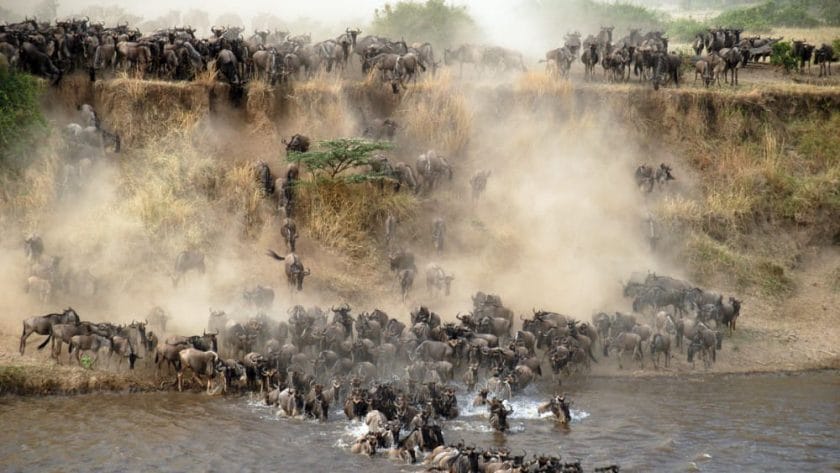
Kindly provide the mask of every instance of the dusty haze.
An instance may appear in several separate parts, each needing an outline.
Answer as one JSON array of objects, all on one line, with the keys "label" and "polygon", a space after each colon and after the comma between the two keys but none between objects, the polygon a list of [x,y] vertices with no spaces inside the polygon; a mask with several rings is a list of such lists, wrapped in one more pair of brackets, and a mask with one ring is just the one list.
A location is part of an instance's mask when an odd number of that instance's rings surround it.
[{"label": "dusty haze", "polygon": [[[595,105],[569,119],[526,94],[495,84],[472,86],[446,74],[426,86],[443,89],[441,93],[462,98],[468,113],[469,143],[465,150],[447,157],[456,169],[454,179],[424,201],[415,220],[401,224],[401,244],[417,253],[419,271],[408,305],[400,303],[381,250],[380,263],[354,262],[343,253],[320,244],[303,229],[298,252],[312,272],[301,295],[288,293],[281,265],[264,256],[266,247],[284,252],[277,218],[268,202],[260,199],[246,169],[255,159],[266,159],[277,172],[284,164],[277,159],[279,136],[260,137],[221,111],[182,138],[177,136],[150,150],[132,150],[130,162],[97,164],[84,191],[48,204],[43,210],[7,227],[0,248],[0,260],[5,268],[0,283],[3,319],[8,330],[15,330],[24,316],[52,311],[71,304],[88,320],[127,321],[144,318],[151,308],[160,304],[175,318],[170,332],[199,331],[205,327],[209,308],[222,308],[241,319],[256,313],[243,305],[241,290],[259,284],[273,286],[277,295],[270,316],[284,319],[291,304],[330,306],[348,300],[357,311],[383,307],[390,315],[407,318],[408,310],[424,302],[447,318],[471,310],[470,296],[479,290],[497,294],[518,314],[529,314],[532,308],[545,308],[588,320],[594,311],[624,310],[619,283],[634,271],[667,269],[650,252],[643,223],[648,207],[631,178],[636,165],[646,160],[630,132],[611,120],[606,107]],[[45,239],[45,254],[62,256],[62,269],[89,269],[101,282],[99,293],[91,301],[62,295],[46,305],[24,292],[27,269],[22,246],[23,236],[35,230]],[[234,197],[211,202],[200,196],[195,177],[215,166],[216,172],[243,170],[245,176]],[[190,273],[182,286],[174,290],[171,279],[176,252],[193,246],[206,249],[208,272],[204,277]],[[331,138],[330,130],[358,131],[359,113],[342,101],[326,122],[308,129],[314,139]],[[449,299],[433,299],[426,293],[424,269],[432,261],[457,276]],[[244,214],[236,207],[253,201],[268,218],[257,235],[243,236]],[[448,228],[446,252],[436,256],[431,245],[431,222],[437,215],[445,218]],[[469,177],[479,169],[491,170],[487,191],[479,203],[470,202]],[[390,157],[414,164],[418,152],[411,136],[402,135]],[[161,205],[184,222],[172,222],[173,230],[150,229],[147,224]],[[29,171],[60,179],[60,159],[35,162]],[[319,121],[303,106],[298,117],[289,118],[296,126]],[[280,125],[276,131],[284,137],[301,130]],[[56,127],[68,123],[65,115],[52,117]],[[412,110],[399,109],[400,118],[411,121]],[[498,102],[500,92],[517,103]],[[370,229],[380,239],[381,227]],[[349,294],[341,286],[358,287]]]}]

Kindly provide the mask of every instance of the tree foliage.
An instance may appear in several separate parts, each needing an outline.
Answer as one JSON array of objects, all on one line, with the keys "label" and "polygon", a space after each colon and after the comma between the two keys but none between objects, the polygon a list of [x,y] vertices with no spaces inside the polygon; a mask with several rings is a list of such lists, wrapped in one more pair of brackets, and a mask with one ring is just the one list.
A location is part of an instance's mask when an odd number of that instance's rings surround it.
[{"label": "tree foliage", "polygon": [[318,142],[314,149],[304,153],[290,152],[287,158],[288,161],[303,164],[315,177],[333,180],[339,179],[348,182],[360,182],[379,179],[387,176],[382,174],[370,171],[359,172],[351,174],[346,171],[354,170],[361,171],[364,166],[370,165],[375,161],[374,153],[391,148],[391,143],[356,139],[336,139]]},{"label": "tree foliage", "polygon": [[798,0],[783,1],[777,2],[772,0],[762,4],[747,8],[732,9],[724,12],[714,19],[714,23],[721,26],[742,28],[751,31],[769,31],[773,26],[794,27],[814,27],[820,24],[818,20],[809,14],[808,1]]},{"label": "tree foliage", "polygon": [[386,3],[383,8],[375,10],[372,25],[372,33],[396,39],[403,38],[408,42],[417,41],[428,41],[438,48],[451,46],[466,41],[475,39],[480,36],[480,31],[475,21],[465,6],[447,5],[444,0],[428,0],[422,3],[418,2],[400,0],[396,4]]},{"label": "tree foliage", "polygon": [[771,50],[770,62],[774,65],[780,66],[787,71],[790,71],[796,69],[798,65],[798,60],[794,57],[791,43],[781,41],[772,45]]},{"label": "tree foliage", "polygon": [[11,70],[0,68],[0,163],[7,165],[18,147],[27,142],[31,132],[44,126],[45,122],[40,110],[39,100],[40,84],[33,76]]}]

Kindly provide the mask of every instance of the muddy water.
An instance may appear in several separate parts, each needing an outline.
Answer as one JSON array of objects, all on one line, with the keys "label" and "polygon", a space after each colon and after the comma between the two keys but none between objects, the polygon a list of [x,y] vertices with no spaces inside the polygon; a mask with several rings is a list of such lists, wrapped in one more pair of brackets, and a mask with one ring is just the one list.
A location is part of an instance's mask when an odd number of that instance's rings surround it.
[{"label": "muddy water", "polygon": [[[461,439],[479,445],[504,445],[518,451],[560,454],[566,460],[579,459],[589,468],[619,462],[625,471],[836,471],[840,464],[840,372],[824,372],[798,375],[748,376],[726,376],[697,380],[658,379],[648,380],[591,379],[566,390],[574,402],[572,428],[564,429],[537,415],[536,407],[541,395],[535,390],[513,400],[512,432],[503,436],[489,431],[484,411],[470,408],[462,398],[463,416],[444,425],[445,438],[452,443]],[[272,410],[246,398],[213,398],[200,394],[156,394],[104,395],[0,400],[0,471],[266,471],[414,471],[420,468],[394,464],[380,457],[372,460],[348,454],[345,446],[365,427],[349,423],[335,410],[326,426],[308,421],[277,418]]]}]

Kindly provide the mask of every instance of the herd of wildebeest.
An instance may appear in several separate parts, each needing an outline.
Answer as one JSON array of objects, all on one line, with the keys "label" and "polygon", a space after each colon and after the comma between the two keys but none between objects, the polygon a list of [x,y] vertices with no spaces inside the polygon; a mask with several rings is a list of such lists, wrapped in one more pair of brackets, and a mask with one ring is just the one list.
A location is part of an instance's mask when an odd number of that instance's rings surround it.
[{"label": "herd of wildebeest", "polygon": [[[346,302],[328,309],[294,305],[286,310],[287,317],[276,318],[275,293],[269,286],[246,288],[232,313],[212,309],[202,334],[178,335],[166,331],[170,314],[160,306],[152,309],[143,321],[124,325],[83,320],[73,308],[25,320],[19,346],[22,355],[31,334],[47,336],[38,349],[52,343],[51,356],[61,362],[63,344],[67,344],[68,359],[96,370],[100,356],[119,370],[125,359],[130,370],[140,359],[162,384],[183,389],[191,373],[192,388],[225,393],[257,392],[268,406],[276,406],[281,416],[313,418],[326,423],[331,406],[342,406],[347,420],[364,422],[368,430],[351,445],[351,452],[368,455],[385,452],[388,457],[413,464],[423,452],[428,469],[455,472],[501,471],[524,472],[583,472],[580,462],[561,462],[559,457],[538,456],[530,461],[505,449],[484,449],[443,443],[442,422],[459,416],[458,396],[470,395],[472,406],[487,406],[490,428],[503,433],[509,430],[510,401],[536,383],[557,385],[589,373],[593,363],[606,363],[612,352],[621,370],[627,357],[643,370],[646,357],[656,370],[683,351],[691,366],[699,358],[707,369],[715,361],[726,331],[734,331],[742,304],[738,299],[707,291],[682,280],[650,273],[633,275],[623,288],[623,296],[632,300],[631,312],[595,313],[588,323],[554,311],[538,309],[517,318],[498,295],[478,292],[472,296],[472,310],[449,319],[422,305],[410,311],[407,323],[379,309],[356,313]],[[566,395],[557,393],[539,407],[538,413],[551,413],[557,422],[568,426],[572,419]],[[204,271],[204,254],[184,251],[176,258],[176,285],[189,269]],[[47,259],[41,238],[32,234],[25,242],[25,255],[33,269]],[[294,267],[300,260],[293,252],[284,258],[290,289],[301,290],[305,269]],[[391,271],[415,270],[414,255],[404,249],[390,256]],[[448,294],[449,279],[444,274],[445,294],[437,293],[436,280],[428,271],[428,298],[433,301]],[[615,465],[595,471],[619,471]],[[442,242],[434,245],[438,253],[444,250]],[[647,191],[647,180],[637,181]]]},{"label": "herd of wildebeest", "polygon": [[[364,422],[369,430],[352,444],[351,452],[369,455],[384,451],[390,457],[414,464],[422,452],[429,470],[457,472],[583,472],[580,462],[562,462],[558,456],[518,457],[506,449],[484,449],[444,443],[441,422],[459,416],[458,396],[471,396],[473,406],[487,406],[490,427],[499,432],[509,431],[510,400],[535,384],[559,384],[585,375],[595,363],[606,364],[612,353],[620,370],[628,362],[667,368],[680,352],[692,367],[698,359],[709,369],[722,345],[725,332],[735,330],[742,302],[677,279],[650,273],[633,275],[623,288],[623,296],[632,301],[627,312],[597,312],[587,321],[542,308],[517,317],[498,295],[478,292],[472,296],[472,310],[449,317],[435,313],[425,304],[409,304],[409,296],[435,303],[448,296],[455,276],[434,261],[425,265],[425,297],[412,292],[418,269],[414,253],[401,244],[395,215],[384,218],[383,241],[394,283],[408,314],[391,315],[380,309],[357,313],[346,303],[327,309],[290,304],[280,318],[272,286],[247,287],[228,310],[212,310],[202,334],[174,334],[167,331],[168,311],[155,306],[143,320],[124,325],[83,320],[73,308],[24,320],[20,354],[32,334],[47,336],[37,349],[51,345],[51,357],[95,369],[141,368],[153,371],[160,385],[225,393],[256,393],[283,416],[314,418],[326,423],[331,406],[342,406],[346,419]],[[85,70],[92,74],[131,68],[159,78],[190,80],[214,60],[221,79],[237,85],[258,76],[272,82],[306,77],[323,67],[326,72],[345,69],[354,54],[360,57],[362,70],[379,70],[396,92],[420,71],[438,68],[431,45],[361,35],[361,31],[349,28],[337,38],[312,44],[309,37],[260,30],[246,41],[238,28],[213,28],[212,38],[197,40],[191,28],[176,28],[144,36],[126,26],[107,28],[84,19],[45,25],[32,20],[0,27],[0,51],[16,67],[57,80],[68,70]],[[613,44],[611,27],[581,42],[579,33],[567,35],[565,45],[545,54],[550,73],[565,76],[580,53],[588,81],[599,63],[613,80],[627,80],[631,68],[658,88],[684,60],[669,53],[667,38],[660,33],[639,34],[637,30]],[[296,189],[302,169],[292,161],[278,178],[264,160],[254,164],[254,178],[265,196],[276,204],[286,253],[268,250],[269,258],[281,261],[292,300],[311,272],[297,252]],[[62,271],[59,257],[47,255],[42,237],[31,233],[24,242],[28,271],[27,290],[47,305],[61,292],[65,298],[92,298],[100,289],[90,271]],[[371,171],[394,183],[396,189],[427,195],[451,180],[454,172],[444,156],[429,149],[411,165],[378,157],[370,162]],[[107,140],[119,151],[119,136],[104,129],[91,106],[81,105],[79,121],[65,128],[67,140],[78,159],[69,160],[62,185],[78,185],[92,164],[90,149],[100,154]],[[774,40],[740,39],[738,30],[716,30],[698,37],[697,45],[708,53],[696,61],[704,80],[731,67],[718,68],[715,61],[737,56],[740,64],[762,57]],[[444,52],[444,64],[471,64],[478,69],[525,70],[522,54],[502,48],[465,45]],[[171,275],[174,287],[187,282],[188,274],[206,272],[204,252],[188,248],[177,255]],[[665,163],[657,167],[639,165],[634,175],[637,187],[647,193],[675,178]],[[570,403],[559,391],[538,409],[566,426],[571,422]],[[438,257],[446,253],[447,227],[444,217],[430,220],[429,243]],[[392,140],[399,125],[391,119],[377,119],[364,126],[364,137]],[[491,171],[478,169],[468,180],[476,203],[485,191]],[[284,141],[287,153],[304,153],[310,149],[310,139],[299,133]],[[617,465],[594,471],[618,471]]]},{"label": "herd of wildebeest", "polygon": [[[287,31],[258,30],[248,37],[242,27],[212,27],[210,38],[197,38],[192,27],[175,27],[144,34],[126,24],[109,27],[83,18],[42,24],[34,19],[0,26],[0,53],[10,65],[57,82],[68,73],[82,70],[92,78],[113,75],[117,70],[132,71],[139,77],[173,80],[192,80],[213,63],[219,79],[239,88],[252,79],[261,79],[271,84],[313,77],[318,72],[341,74],[358,58],[361,73],[377,73],[397,93],[421,73],[434,73],[441,64],[429,42],[408,42],[374,35],[362,35],[359,28],[347,28],[336,37],[313,43],[310,34],[293,35]],[[633,73],[642,81],[651,81],[655,89],[672,82],[678,87],[684,65],[691,65],[706,86],[723,79],[737,86],[739,69],[770,57],[773,45],[784,38],[741,37],[741,29],[713,28],[698,34],[691,45],[695,55],[690,57],[668,50],[669,40],[662,32],[653,31],[643,34],[636,28],[617,41],[612,40],[614,27],[602,27],[597,35],[590,35],[582,40],[580,32],[568,33],[562,46],[546,52],[544,60],[549,74],[567,78],[572,65],[578,58],[585,67],[585,80],[595,79],[595,67],[600,65],[609,81],[628,81]],[[526,71],[524,54],[511,49],[489,45],[463,44],[443,51],[443,62],[447,67],[457,64],[462,74],[465,65],[470,65],[482,76],[508,71]],[[812,45],[803,40],[795,40],[792,49],[801,69],[818,64],[820,76],[831,74],[830,64],[838,59],[830,44]]]}]

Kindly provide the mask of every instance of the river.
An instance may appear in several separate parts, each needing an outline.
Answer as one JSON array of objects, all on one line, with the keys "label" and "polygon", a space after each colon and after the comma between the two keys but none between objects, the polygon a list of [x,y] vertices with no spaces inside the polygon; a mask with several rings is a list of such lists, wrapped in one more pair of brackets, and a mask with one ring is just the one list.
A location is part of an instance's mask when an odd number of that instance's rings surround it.
[{"label": "river", "polygon": [[[543,397],[535,390],[513,399],[512,431],[504,436],[489,430],[484,410],[468,407],[467,395],[461,395],[462,417],[444,424],[446,442],[466,441],[480,446],[503,445],[517,452],[560,454],[565,461],[581,460],[586,470],[618,462],[624,471],[837,471],[840,465],[840,372],[820,372],[789,375],[713,376],[702,378],[662,378],[640,379],[599,378],[582,381],[565,388],[572,404],[573,422],[569,429],[557,426],[548,418],[537,416],[536,407]],[[203,394],[170,392],[142,394],[102,394],[70,397],[0,398],[0,468],[4,471],[202,471],[376,472],[419,471],[421,467],[396,464],[384,458],[367,459],[350,454],[345,447],[365,427],[349,423],[337,408],[332,410],[328,424],[276,417],[274,410],[246,397],[209,397]]]}]

